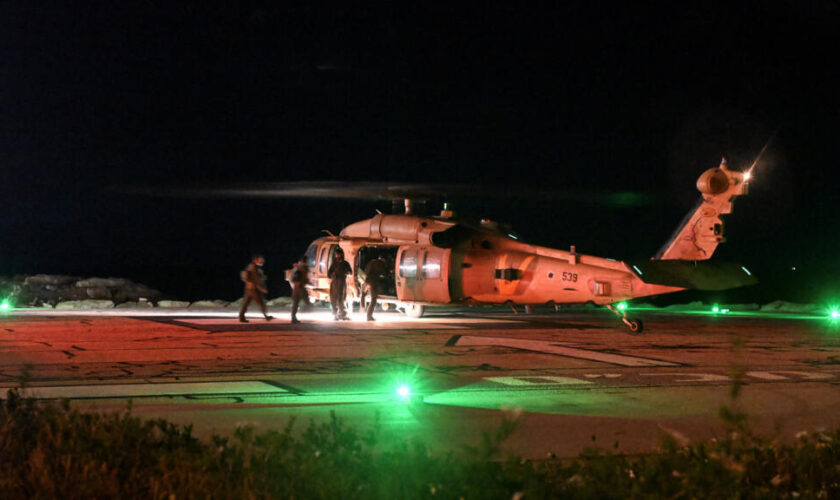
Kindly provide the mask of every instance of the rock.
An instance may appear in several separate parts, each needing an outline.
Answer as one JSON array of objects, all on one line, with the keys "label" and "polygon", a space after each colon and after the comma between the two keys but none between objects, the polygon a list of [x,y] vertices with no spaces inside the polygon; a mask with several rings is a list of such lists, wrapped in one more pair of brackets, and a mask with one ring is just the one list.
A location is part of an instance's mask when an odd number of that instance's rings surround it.
[{"label": "rock", "polygon": [[231,308],[240,308],[243,302],[244,302],[244,298],[240,298],[232,302],[228,303],[226,307]]},{"label": "rock", "polygon": [[26,287],[51,285],[56,287],[61,286],[69,285],[75,282],[79,279],[78,277],[62,275],[53,275],[40,274],[36,275],[28,276],[23,280],[23,286]]},{"label": "rock", "polygon": [[127,285],[116,289],[112,291],[113,298],[116,302],[149,300],[154,302],[159,299],[162,295],[161,293],[145,285],[131,283]]},{"label": "rock", "polygon": [[111,294],[108,288],[102,287],[90,287],[85,290],[86,295],[91,299],[110,300]]},{"label": "rock", "polygon": [[187,301],[165,300],[157,301],[157,307],[162,308],[188,308],[191,304]]},{"label": "rock", "polygon": [[190,309],[197,308],[217,308],[224,307],[229,303],[222,300],[203,300],[201,301],[197,301],[192,303],[188,306]]},{"label": "rock", "polygon": [[779,300],[763,305],[760,310],[763,312],[775,312],[798,313],[806,313],[813,312],[819,308],[819,306],[815,304],[807,304],[795,303]]},{"label": "rock", "polygon": [[139,302],[141,298],[154,302],[161,298],[161,293],[145,285],[134,283],[124,278],[89,278],[83,279],[75,276],[39,274],[30,276],[17,275],[11,278],[0,278],[0,296],[11,297],[16,303],[21,305],[38,306],[45,303],[54,304],[61,302],[75,301],[92,299],[97,300],[110,300],[115,303],[130,302]]},{"label": "rock", "polygon": [[760,310],[760,305],[755,303],[750,303],[746,304],[733,304],[725,306],[720,306],[727,308],[732,311],[756,311]]},{"label": "rock", "polygon": [[290,306],[292,302],[291,297],[285,297],[281,296],[274,299],[270,300],[265,304],[268,306]]},{"label": "rock", "polygon": [[76,300],[59,302],[55,307],[55,309],[103,309],[114,308],[114,303],[109,300],[97,300],[90,299],[86,300]]},{"label": "rock", "polygon": [[125,279],[119,278],[90,278],[76,281],[75,286],[79,288],[116,288],[125,286],[132,283]]},{"label": "rock", "polygon": [[154,308],[153,304],[147,301],[137,302],[129,301],[116,305],[116,308],[123,309],[139,309]]}]

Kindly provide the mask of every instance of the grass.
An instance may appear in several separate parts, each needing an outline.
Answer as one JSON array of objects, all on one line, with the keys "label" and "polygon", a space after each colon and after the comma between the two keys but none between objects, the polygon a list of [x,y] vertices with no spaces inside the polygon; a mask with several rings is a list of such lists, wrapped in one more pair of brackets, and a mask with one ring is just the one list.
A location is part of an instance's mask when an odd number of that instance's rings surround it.
[{"label": "grass", "polygon": [[164,420],[145,420],[132,416],[130,407],[119,413],[82,413],[65,403],[53,403],[24,399],[13,389],[0,404],[0,498],[366,498],[676,498],[840,498],[840,431],[804,436],[794,445],[784,445],[750,434],[744,415],[724,407],[722,417],[731,430],[724,439],[682,447],[665,440],[659,452],[632,457],[591,448],[576,458],[530,461],[515,457],[498,460],[499,446],[516,427],[516,421],[506,421],[494,435],[488,435],[475,447],[456,453],[432,453],[422,442],[385,438],[378,425],[362,431],[345,426],[334,414],[329,424],[309,424],[303,433],[292,432],[296,422],[290,420],[283,430],[257,433],[250,428],[239,428],[231,438],[215,437],[207,443],[194,437],[189,426],[176,426]]}]

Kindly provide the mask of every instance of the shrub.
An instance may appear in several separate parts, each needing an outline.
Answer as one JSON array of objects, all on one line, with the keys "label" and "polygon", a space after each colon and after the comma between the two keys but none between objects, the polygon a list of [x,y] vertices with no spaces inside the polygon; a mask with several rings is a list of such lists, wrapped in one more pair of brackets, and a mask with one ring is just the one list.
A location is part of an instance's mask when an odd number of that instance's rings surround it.
[{"label": "shrub", "polygon": [[658,453],[630,456],[589,449],[577,458],[530,461],[515,457],[497,460],[499,445],[515,429],[515,421],[506,421],[495,435],[487,435],[479,446],[460,452],[433,453],[421,442],[385,437],[376,421],[370,430],[360,431],[346,426],[335,414],[327,424],[311,424],[297,437],[293,432],[295,422],[291,419],[282,430],[256,434],[252,428],[240,428],[229,438],[215,436],[207,443],[193,437],[191,426],[177,426],[162,419],[144,420],[131,415],[130,407],[120,413],[83,413],[70,408],[68,403],[53,404],[24,399],[13,389],[0,404],[0,498],[308,498],[615,498],[840,498],[840,431],[804,437],[794,445],[780,445],[750,434],[737,415],[731,417],[738,425],[726,439],[680,447],[667,440]]}]

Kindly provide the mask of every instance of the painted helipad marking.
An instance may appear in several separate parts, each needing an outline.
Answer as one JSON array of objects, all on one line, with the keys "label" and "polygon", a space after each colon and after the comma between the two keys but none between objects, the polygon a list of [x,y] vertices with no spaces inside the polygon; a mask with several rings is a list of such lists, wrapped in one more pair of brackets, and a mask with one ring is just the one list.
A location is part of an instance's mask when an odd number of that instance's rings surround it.
[{"label": "painted helipad marking", "polygon": [[510,376],[502,376],[500,377],[485,377],[484,380],[510,386],[524,387],[568,385],[590,385],[594,382],[570,377],[550,376],[520,376],[516,377]]},{"label": "painted helipad marking", "polygon": [[674,379],[673,382],[678,383],[690,383],[713,382],[727,382],[731,380],[731,378],[725,375],[702,373],[643,373],[639,376],[654,377],[690,377],[686,378]]},{"label": "painted helipad marking", "polygon": [[568,347],[553,342],[547,341],[493,337],[464,336],[456,335],[446,344],[450,346],[500,346],[559,355],[574,358],[596,361],[630,367],[668,366],[673,367],[682,366],[678,363],[659,360],[594,351]]},{"label": "painted helipad marking", "polygon": [[746,372],[746,375],[756,378],[773,381],[778,380],[790,380],[797,377],[784,376],[779,374],[793,375],[810,380],[823,380],[833,378],[832,374],[782,370],[775,370],[773,371],[750,371]]},{"label": "painted helipad marking", "polygon": [[[228,382],[161,383],[155,384],[125,384],[103,385],[26,387],[20,391],[23,396],[39,399],[49,399],[116,398],[152,397],[203,395],[242,395],[276,393],[288,394],[287,390],[259,381],[232,381]],[[11,387],[0,388],[0,394],[5,394]]]}]

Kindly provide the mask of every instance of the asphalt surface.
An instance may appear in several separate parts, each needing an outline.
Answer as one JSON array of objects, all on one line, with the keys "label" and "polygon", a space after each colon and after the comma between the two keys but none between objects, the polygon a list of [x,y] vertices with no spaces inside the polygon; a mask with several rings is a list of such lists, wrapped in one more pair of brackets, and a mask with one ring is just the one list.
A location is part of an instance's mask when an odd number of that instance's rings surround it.
[{"label": "asphalt surface", "polygon": [[[456,450],[479,443],[483,433],[495,433],[505,419],[519,421],[514,433],[504,442],[504,450],[531,457],[576,455],[589,445],[632,454],[656,449],[667,435],[679,443],[723,437],[727,429],[719,414],[722,405],[746,413],[755,431],[788,442],[800,433],[840,427],[840,326],[812,318],[679,315],[651,311],[632,314],[645,320],[645,333],[628,335],[609,312],[599,310],[525,315],[503,310],[443,310],[415,320],[395,313],[379,313],[375,323],[366,323],[360,315],[347,322],[334,322],[325,310],[302,313],[303,324],[290,326],[288,312],[279,310],[271,323],[254,316],[247,325],[238,322],[233,311],[137,311],[14,311],[0,318],[0,386],[4,392],[27,378],[26,396],[47,399],[69,398],[76,408],[123,412],[130,399],[134,415],[165,418],[180,424],[192,424],[197,435],[230,434],[237,426],[252,425],[258,431],[283,428],[293,416],[301,430],[310,422],[327,422],[332,412],[349,425],[365,430],[377,425],[386,435],[422,440],[432,448]],[[405,400],[395,391],[405,384],[411,393]]]}]

